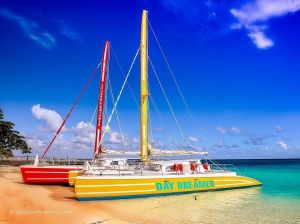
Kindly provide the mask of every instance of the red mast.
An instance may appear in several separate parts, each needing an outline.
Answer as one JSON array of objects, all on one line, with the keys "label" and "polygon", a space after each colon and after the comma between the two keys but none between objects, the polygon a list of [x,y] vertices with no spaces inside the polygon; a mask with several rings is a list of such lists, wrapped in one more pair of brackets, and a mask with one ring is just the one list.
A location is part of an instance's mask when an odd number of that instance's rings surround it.
[{"label": "red mast", "polygon": [[98,104],[97,122],[96,125],[96,133],[95,142],[94,155],[95,157],[99,157],[101,152],[100,141],[101,143],[102,133],[103,113],[104,103],[105,97],[105,93],[108,65],[109,58],[109,54],[110,42],[106,41],[104,48],[104,51],[102,59],[101,68],[101,76],[99,93]]}]

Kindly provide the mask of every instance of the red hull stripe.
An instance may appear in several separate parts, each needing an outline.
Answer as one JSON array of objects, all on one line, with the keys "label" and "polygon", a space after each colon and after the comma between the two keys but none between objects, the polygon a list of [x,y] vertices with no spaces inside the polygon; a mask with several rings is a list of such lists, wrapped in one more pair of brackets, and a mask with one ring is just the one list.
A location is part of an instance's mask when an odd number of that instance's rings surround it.
[{"label": "red hull stripe", "polygon": [[77,167],[68,167],[64,166],[60,167],[50,167],[52,166],[44,167],[30,166],[22,167],[21,165],[21,171],[24,183],[68,183],[68,179],[69,171],[72,170],[76,170],[80,169],[80,167],[76,168]]},{"label": "red hull stripe", "polygon": [[58,180],[67,179],[68,181],[68,178],[26,178],[29,180],[48,180],[46,179],[53,180]]},{"label": "red hull stripe", "polygon": [[52,171],[54,172],[50,171],[25,171],[25,173],[52,173],[50,174],[59,173],[70,173],[68,172],[56,172]]}]

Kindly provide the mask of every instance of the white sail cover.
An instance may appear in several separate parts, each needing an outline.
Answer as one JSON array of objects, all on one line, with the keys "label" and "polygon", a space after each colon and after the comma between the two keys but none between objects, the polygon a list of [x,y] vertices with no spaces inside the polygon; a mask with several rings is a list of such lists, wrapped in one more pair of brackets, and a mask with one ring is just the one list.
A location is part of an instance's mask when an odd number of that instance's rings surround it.
[{"label": "white sail cover", "polygon": [[178,149],[174,150],[166,150],[151,148],[150,150],[150,154],[153,156],[166,156],[183,155],[208,155],[208,152],[199,151],[189,150],[181,149],[183,150]]},{"label": "white sail cover", "polygon": [[[191,150],[180,149],[172,150],[166,150],[154,148],[149,146],[150,154],[152,156],[167,156],[186,155],[208,155],[208,152],[199,151]],[[140,155],[140,151],[121,151],[106,149],[101,149],[103,150],[102,152],[106,154],[113,155]]]}]

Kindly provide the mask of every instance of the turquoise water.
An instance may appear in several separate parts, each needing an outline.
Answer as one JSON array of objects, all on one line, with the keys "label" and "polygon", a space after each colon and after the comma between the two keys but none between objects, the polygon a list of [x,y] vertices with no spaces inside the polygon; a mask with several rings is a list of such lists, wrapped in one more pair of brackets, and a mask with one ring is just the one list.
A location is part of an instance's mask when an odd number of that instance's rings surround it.
[{"label": "turquoise water", "polygon": [[[121,200],[116,202],[112,202],[112,207],[125,207],[132,211],[132,222],[139,223],[203,223],[207,224],[220,223],[276,223],[280,224],[285,223],[291,224],[300,223],[300,160],[271,160],[265,161],[261,160],[241,161],[236,160],[234,162],[239,174],[251,177],[261,181],[263,185],[258,187],[230,190],[205,192],[194,194],[164,197],[138,199],[132,200]],[[134,221],[137,216],[143,217],[144,221],[140,222]],[[233,161],[224,161],[230,163]]]},{"label": "turquoise water", "polygon": [[266,197],[264,198],[272,197],[276,197],[288,200],[299,200],[299,207],[300,205],[300,159],[298,162],[294,162],[290,164],[285,162],[280,164],[280,161],[275,161],[276,164],[266,164],[262,165],[258,164],[254,165],[237,165],[238,172],[243,175],[255,178],[256,179],[263,183],[263,185],[260,191],[260,197]]}]

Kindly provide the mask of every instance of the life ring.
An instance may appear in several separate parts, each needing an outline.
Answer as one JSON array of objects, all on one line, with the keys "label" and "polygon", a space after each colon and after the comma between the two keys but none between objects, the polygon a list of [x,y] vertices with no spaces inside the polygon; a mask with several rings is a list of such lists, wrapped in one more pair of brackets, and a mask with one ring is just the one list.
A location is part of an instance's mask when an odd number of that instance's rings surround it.
[{"label": "life ring", "polygon": [[193,170],[193,172],[197,170],[198,165],[195,163],[191,163],[190,166],[192,172]]},{"label": "life ring", "polygon": [[176,171],[178,171],[178,164],[175,163],[173,166],[173,170]]},{"label": "life ring", "polygon": [[183,172],[183,165],[180,163],[176,164],[176,162],[173,166],[173,170],[177,172],[177,171],[182,172]]},{"label": "life ring", "polygon": [[179,171],[182,172],[183,172],[183,166],[180,162],[180,164],[178,164]]},{"label": "life ring", "polygon": [[208,163],[204,163],[203,166],[204,169],[208,171],[210,170],[210,167]]}]

